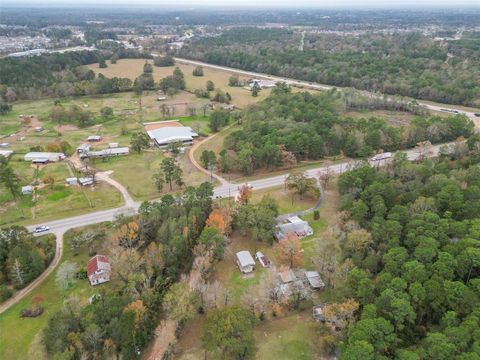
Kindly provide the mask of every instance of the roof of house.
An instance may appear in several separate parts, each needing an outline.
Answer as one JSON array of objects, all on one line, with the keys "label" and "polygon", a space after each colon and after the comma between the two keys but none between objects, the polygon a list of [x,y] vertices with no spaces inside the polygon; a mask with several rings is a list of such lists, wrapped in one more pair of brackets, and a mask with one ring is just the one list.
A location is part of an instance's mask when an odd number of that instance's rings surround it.
[{"label": "roof of house", "polygon": [[284,283],[289,283],[294,281],[297,280],[297,279],[292,269],[284,269],[286,270],[280,271],[278,273],[283,284]]},{"label": "roof of house", "polygon": [[199,135],[193,131],[191,127],[164,127],[159,129],[151,130],[147,131],[147,133],[151,139],[156,141],[159,144],[167,144],[172,142],[181,141],[192,141],[194,137]]},{"label": "roof of house", "polygon": [[307,271],[306,270],[305,275],[311,287],[316,289],[317,288],[321,288],[325,287],[325,285],[321,279],[319,273],[315,271]]},{"label": "roof of house", "polygon": [[308,222],[302,220],[298,222],[289,222],[284,224],[280,224],[276,226],[277,230],[275,234],[278,239],[282,239],[287,235],[285,234],[292,233],[296,234],[299,236],[304,236],[313,230],[312,229],[309,225]]},{"label": "roof of house", "polygon": [[59,159],[63,159],[65,158],[65,154],[61,153],[51,152],[30,152],[26,154],[25,153],[24,159],[28,161],[28,159],[55,159],[55,160]]},{"label": "roof of house", "polygon": [[288,222],[293,223],[300,223],[305,222],[302,219],[297,216],[292,216],[294,217],[287,218]]},{"label": "roof of house", "polygon": [[91,135],[87,137],[87,140],[90,141],[98,141],[102,139],[102,136],[98,135]]},{"label": "roof of house", "polygon": [[96,255],[90,259],[87,264],[87,275],[90,276],[96,273],[97,271],[101,270],[110,271],[111,267],[109,261],[107,257],[102,255]]},{"label": "roof of house", "polygon": [[236,254],[237,259],[239,262],[241,267],[252,266],[256,265],[255,264],[255,262],[249,251],[241,251]]},{"label": "roof of house", "polygon": [[101,150],[95,151],[87,151],[86,156],[90,157],[94,157],[111,156],[116,155],[129,154],[129,148],[127,147],[112,147],[114,148],[109,148]]}]

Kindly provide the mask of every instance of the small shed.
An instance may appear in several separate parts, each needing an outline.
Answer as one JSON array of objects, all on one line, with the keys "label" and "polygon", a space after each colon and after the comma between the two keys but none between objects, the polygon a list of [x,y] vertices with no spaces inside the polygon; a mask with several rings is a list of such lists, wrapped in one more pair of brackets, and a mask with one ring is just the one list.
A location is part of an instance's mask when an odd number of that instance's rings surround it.
[{"label": "small shed", "polygon": [[0,150],[0,156],[2,156],[6,158],[9,158],[13,153],[13,151],[11,150]]},{"label": "small shed", "polygon": [[78,146],[76,150],[78,154],[88,153],[90,150],[91,149],[91,145],[87,143],[83,143]]},{"label": "small shed", "polygon": [[94,179],[91,177],[84,177],[80,178],[79,177],[78,182],[81,184],[79,185],[85,186],[92,185],[94,183]]},{"label": "small shed", "polygon": [[0,148],[6,148],[10,146],[10,144],[6,142],[2,143],[0,143]]},{"label": "small shed", "polygon": [[119,144],[120,143],[114,142],[110,143],[108,145],[109,148],[118,148]]},{"label": "small shed", "polygon": [[254,271],[255,267],[255,262],[249,251],[241,251],[236,254],[237,262],[239,269],[242,273],[250,273]]},{"label": "small shed", "polygon": [[87,141],[92,142],[97,142],[102,140],[102,136],[98,135],[92,135],[87,137]]},{"label": "small shed", "polygon": [[78,179],[75,177],[68,177],[70,178],[66,178],[66,183],[71,186],[77,185],[78,183]]},{"label": "small shed", "polygon": [[307,280],[309,284],[312,289],[323,289],[325,286],[324,282],[322,281],[318,272],[314,271],[305,271],[305,275]]},{"label": "small shed", "polygon": [[297,278],[294,272],[289,268],[288,268],[278,272],[280,279],[283,284],[291,283],[297,280]]},{"label": "small shed", "polygon": [[25,195],[31,195],[33,192],[33,187],[30,185],[26,185],[28,186],[23,186],[21,189],[22,194]]}]

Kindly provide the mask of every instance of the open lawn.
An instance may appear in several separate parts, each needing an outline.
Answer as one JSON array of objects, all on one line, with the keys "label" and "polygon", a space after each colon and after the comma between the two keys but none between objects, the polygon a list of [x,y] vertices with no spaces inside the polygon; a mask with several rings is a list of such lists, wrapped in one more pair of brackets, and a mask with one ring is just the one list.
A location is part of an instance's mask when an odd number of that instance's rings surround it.
[{"label": "open lawn", "polygon": [[[5,360],[40,359],[48,358],[47,357],[41,343],[42,330],[46,327],[49,318],[58,311],[62,307],[64,300],[73,295],[77,296],[83,304],[94,292],[93,288],[89,285],[88,280],[79,280],[67,289],[60,289],[55,282],[55,278],[58,268],[42,283],[27,296],[4,313],[0,315],[0,359]],[[68,244],[73,232],[65,233],[64,242],[64,251],[60,263],[67,261],[75,262],[80,267],[85,267],[89,257],[85,248],[76,256],[73,255]],[[32,298],[40,294],[44,299],[41,305],[45,308],[45,312],[38,318],[29,318],[21,319],[19,315],[22,309],[30,307]],[[89,228],[99,229],[104,228],[108,229],[107,225],[101,224]]]},{"label": "open lawn", "polygon": [[[157,149],[152,149],[139,154],[131,152],[129,156],[123,157],[112,158],[106,161],[97,160],[94,166],[102,171],[113,170],[112,177],[126,187],[132,197],[136,200],[147,200],[159,197],[169,190],[168,183],[164,185],[163,193],[159,192],[155,186],[153,176],[160,169],[160,165],[165,156],[163,152]],[[202,172],[199,171],[189,162],[187,154],[181,154],[176,158],[183,171],[183,179],[187,186],[189,185],[196,186],[204,182],[209,180],[208,176]],[[174,185],[173,191],[182,190]]]},{"label": "open lawn", "polygon": [[252,198],[252,202],[257,202],[261,200],[264,196],[269,196],[276,200],[278,204],[279,212],[280,214],[284,214],[307,209],[313,207],[317,201],[317,199],[310,196],[304,195],[302,200],[297,194],[289,190],[286,190],[284,186],[282,185],[279,186],[261,190],[253,191]]},{"label": "open lawn", "polygon": [[[4,187],[0,187],[0,225],[15,223],[27,224],[56,219],[63,217],[77,215],[88,212],[121,206],[123,201],[121,194],[114,188],[107,184],[99,182],[94,187],[65,186],[65,178],[70,175],[66,162],[48,164],[39,168],[39,179],[51,174],[55,181],[53,186],[43,185],[37,188],[34,199],[31,195],[20,195],[18,203],[14,202],[10,193]],[[21,180],[22,186],[31,183],[34,178],[35,170],[28,162],[12,162],[14,169]]]},{"label": "open lawn", "polygon": [[[257,97],[252,97],[251,92],[241,87],[232,87],[228,86],[228,81],[232,73],[222,70],[217,70],[204,68],[204,76],[198,77],[193,76],[192,72],[195,66],[184,64],[177,64],[184,74],[188,91],[193,91],[200,88],[205,88],[207,80],[213,81],[216,88],[223,90],[225,92],[229,92],[232,97],[231,103],[238,107],[242,108],[249,105],[257,102],[267,97],[270,93],[271,89],[262,89]],[[133,80],[143,72],[144,59],[121,59],[115,64],[108,64],[107,68],[100,69],[97,63],[88,66],[97,73],[101,73],[108,78],[117,77],[126,77]],[[153,76],[156,81],[172,74],[175,66],[165,67],[158,67],[154,66]],[[250,78],[243,76],[239,76],[240,80],[247,80]],[[148,62],[153,63],[149,59]]]}]

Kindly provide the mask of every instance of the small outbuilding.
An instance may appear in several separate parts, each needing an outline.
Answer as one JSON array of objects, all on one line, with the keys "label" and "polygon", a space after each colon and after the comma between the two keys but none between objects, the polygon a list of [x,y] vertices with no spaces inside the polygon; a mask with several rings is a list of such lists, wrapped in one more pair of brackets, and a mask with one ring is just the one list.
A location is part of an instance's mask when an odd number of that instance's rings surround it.
[{"label": "small outbuilding", "polygon": [[308,282],[311,288],[317,290],[323,289],[325,286],[324,282],[322,281],[318,272],[314,271],[305,271],[305,275]]},{"label": "small outbuilding", "polygon": [[107,257],[102,255],[96,255],[90,259],[87,264],[87,275],[91,285],[93,286],[110,281],[111,271],[111,267],[109,261]]},{"label": "small outbuilding", "polygon": [[87,137],[87,141],[92,142],[98,142],[102,140],[102,136],[98,135],[92,135]]},{"label": "small outbuilding", "polygon": [[249,251],[241,251],[236,254],[237,262],[239,269],[244,274],[253,272],[255,268],[255,262]]},{"label": "small outbuilding", "polygon": [[281,240],[285,238],[288,233],[292,233],[297,235],[299,237],[303,237],[313,235],[313,230],[310,226],[308,222],[301,219],[297,216],[287,219],[287,223],[277,225],[276,230],[274,235],[277,240]]},{"label": "small outbuilding", "polygon": [[66,178],[66,184],[67,184],[71,186],[77,185],[78,183],[78,179],[75,177],[68,177],[70,178]]},{"label": "small outbuilding", "polygon": [[28,152],[24,157],[24,161],[29,161],[33,163],[40,163],[44,164],[50,162],[55,162],[60,161],[66,158],[65,154],[61,153],[47,152]]},{"label": "small outbuilding", "polygon": [[9,158],[13,153],[13,151],[11,150],[0,150],[0,156],[2,156],[6,158]]},{"label": "small outbuilding", "polygon": [[21,189],[22,195],[31,195],[33,192],[33,187],[30,185],[26,185],[28,186],[23,186]]},{"label": "small outbuilding", "polygon": [[85,186],[92,185],[94,183],[94,179],[91,177],[81,177],[83,178],[79,178],[78,181],[81,184],[79,185]]},{"label": "small outbuilding", "polygon": [[91,147],[91,145],[87,143],[82,143],[84,144],[80,144],[76,149],[77,153],[81,154],[88,153],[90,151]]},{"label": "small outbuilding", "polygon": [[6,142],[2,143],[0,143],[0,148],[5,148],[10,147],[10,144]]}]

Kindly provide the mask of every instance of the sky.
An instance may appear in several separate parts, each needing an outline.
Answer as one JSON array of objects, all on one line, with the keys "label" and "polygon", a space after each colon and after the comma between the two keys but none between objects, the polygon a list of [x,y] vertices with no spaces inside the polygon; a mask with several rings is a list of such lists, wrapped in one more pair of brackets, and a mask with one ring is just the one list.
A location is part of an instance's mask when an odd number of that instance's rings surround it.
[{"label": "sky", "polygon": [[82,1],[78,0],[0,0],[0,6],[31,5],[38,7],[57,5],[64,6],[74,5],[88,6],[97,5],[101,6],[118,5],[126,6],[129,5],[133,7],[141,5],[166,6],[171,7],[175,5],[189,5],[193,7],[212,6],[219,6],[223,7],[227,6],[248,7],[252,6],[259,7],[285,7],[294,8],[303,7],[320,8],[324,7],[363,8],[379,8],[402,7],[402,8],[415,7],[480,7],[480,0],[365,0],[361,1],[355,0],[263,0],[260,1],[256,0],[86,0]]}]

